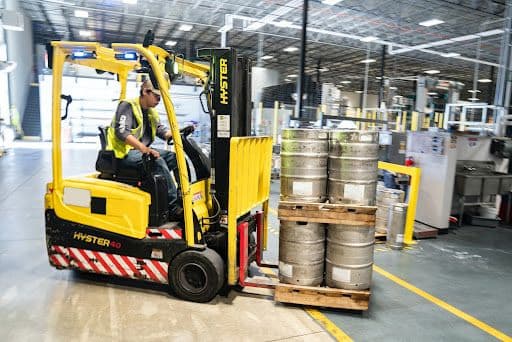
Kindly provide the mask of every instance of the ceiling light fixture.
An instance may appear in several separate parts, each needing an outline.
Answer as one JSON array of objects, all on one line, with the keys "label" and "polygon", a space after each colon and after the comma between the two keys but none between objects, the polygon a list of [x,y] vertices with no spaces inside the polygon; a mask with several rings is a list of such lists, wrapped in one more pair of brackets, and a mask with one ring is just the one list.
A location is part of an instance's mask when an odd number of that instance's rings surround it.
[{"label": "ceiling light fixture", "polygon": [[74,12],[74,16],[80,18],[88,18],[88,11],[82,10],[75,10]]},{"label": "ceiling light fixture", "polygon": [[436,92],[429,92],[426,94],[431,95],[438,95],[438,93]]},{"label": "ceiling light fixture", "polygon": [[88,37],[92,36],[92,32],[90,31],[84,30],[80,30],[79,33],[80,36],[84,37]]},{"label": "ceiling light fixture", "polygon": [[329,71],[329,68],[325,67],[318,69],[320,72],[324,72]]},{"label": "ceiling light fixture", "polygon": [[452,52],[443,54],[441,55],[446,58],[457,57],[461,55],[458,53],[457,53]]},{"label": "ceiling light fixture", "polygon": [[489,36],[496,35],[500,34],[504,32],[502,29],[496,29],[487,31],[481,32],[476,34],[481,37],[485,37]]},{"label": "ceiling light fixture", "polygon": [[181,24],[178,29],[182,31],[183,31],[187,32],[192,30],[193,26],[189,24]]},{"label": "ceiling light fixture", "polygon": [[169,40],[164,44],[167,46],[171,46],[171,47],[176,45],[177,43],[177,41]]},{"label": "ceiling light fixture", "polygon": [[248,30],[252,31],[253,30],[257,30],[266,25],[265,24],[264,22],[259,22],[257,21],[250,24],[250,25],[245,28],[245,30]]},{"label": "ceiling light fixture", "polygon": [[349,84],[352,82],[348,80],[344,80],[344,81],[339,82],[342,84]]},{"label": "ceiling light fixture", "polygon": [[479,93],[482,91],[478,90],[468,90],[469,93]]},{"label": "ceiling light fixture", "polygon": [[287,78],[283,80],[286,82],[291,82],[291,80]]},{"label": "ceiling light fixture", "polygon": [[394,86],[389,87],[390,90],[397,90],[398,88]]},{"label": "ceiling light fixture", "polygon": [[298,47],[292,46],[291,46],[284,48],[283,51],[286,52],[295,52],[299,50]]},{"label": "ceiling light fixture", "polygon": [[429,27],[437,25],[444,23],[444,21],[443,20],[435,19],[429,19],[431,20],[424,21],[419,23],[419,25],[427,27]]},{"label": "ceiling light fixture", "polygon": [[360,63],[372,63],[377,61],[374,59],[363,59],[365,60],[361,60]]},{"label": "ceiling light fixture", "polygon": [[479,79],[478,82],[483,83],[489,83],[493,81],[490,79]]},{"label": "ceiling light fixture", "polygon": [[432,69],[434,70],[426,70],[425,73],[430,75],[435,74],[439,74],[440,72],[441,71],[437,70]]},{"label": "ceiling light fixture", "polygon": [[360,41],[365,42],[372,42],[378,40],[378,37],[372,36],[366,36],[368,37],[364,37],[360,39]]},{"label": "ceiling light fixture", "polygon": [[363,93],[363,91],[362,90],[359,90],[355,91],[355,93]]},{"label": "ceiling light fixture", "polygon": [[299,76],[296,74],[291,74],[286,77],[291,78],[295,78]]},{"label": "ceiling light fixture", "polygon": [[292,22],[286,20],[282,20],[278,22],[275,22],[271,23],[275,26],[280,27],[290,27],[292,24]]},{"label": "ceiling light fixture", "polygon": [[322,0],[322,4],[323,3],[327,5],[334,5],[344,0]]},{"label": "ceiling light fixture", "polygon": [[264,60],[269,60],[273,58],[275,58],[271,55],[264,55],[266,56],[262,56],[261,59]]},{"label": "ceiling light fixture", "polygon": [[470,98],[468,98],[468,100],[473,101],[478,101],[479,99],[480,98],[472,97]]}]

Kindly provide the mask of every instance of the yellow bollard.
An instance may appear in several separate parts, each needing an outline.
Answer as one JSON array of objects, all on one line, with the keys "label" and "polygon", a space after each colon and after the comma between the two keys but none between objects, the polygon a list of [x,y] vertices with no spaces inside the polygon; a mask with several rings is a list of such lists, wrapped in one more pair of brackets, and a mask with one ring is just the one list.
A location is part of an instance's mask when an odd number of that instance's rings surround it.
[{"label": "yellow bollard", "polygon": [[411,131],[417,131],[418,129],[418,112],[412,112],[411,129]]},{"label": "yellow bollard", "polygon": [[[361,110],[362,109],[358,108],[357,107],[355,115],[357,119],[358,118],[361,118]],[[361,129],[361,121],[355,121],[357,129]]]},{"label": "yellow bollard", "polygon": [[402,127],[401,131],[404,132],[406,132],[407,128],[407,111],[403,111],[402,114]]},{"label": "yellow bollard", "polygon": [[274,144],[277,144],[278,132],[278,117],[279,105],[279,101],[275,101],[274,104],[273,127],[273,140]]}]

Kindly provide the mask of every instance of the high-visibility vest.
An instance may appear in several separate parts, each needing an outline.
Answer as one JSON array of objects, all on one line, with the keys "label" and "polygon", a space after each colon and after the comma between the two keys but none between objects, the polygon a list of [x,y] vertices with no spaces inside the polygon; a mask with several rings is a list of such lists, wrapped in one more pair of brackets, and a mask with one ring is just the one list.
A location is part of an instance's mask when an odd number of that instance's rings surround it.
[{"label": "high-visibility vest", "polygon": [[[107,145],[106,150],[113,150],[116,158],[124,158],[133,147],[118,138],[115,133],[116,118],[115,115],[108,131]],[[131,100],[124,100],[129,103],[130,103],[134,117],[137,123],[136,127],[130,130],[130,134],[134,136],[137,140],[141,139],[144,133],[144,126],[142,110],[140,104],[139,97]],[[154,140],[159,119],[158,112],[153,108],[148,108],[148,115],[151,127],[151,140]]]}]

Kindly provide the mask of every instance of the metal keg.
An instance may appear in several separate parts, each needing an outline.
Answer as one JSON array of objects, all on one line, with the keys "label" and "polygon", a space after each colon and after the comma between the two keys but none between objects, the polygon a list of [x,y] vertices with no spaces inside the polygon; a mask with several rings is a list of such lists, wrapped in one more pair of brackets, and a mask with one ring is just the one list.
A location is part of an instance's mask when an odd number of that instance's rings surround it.
[{"label": "metal keg", "polygon": [[376,215],[376,231],[379,233],[386,233],[387,229],[389,213],[390,208],[393,204],[403,202],[404,200],[404,191],[400,190],[391,189],[383,187],[378,187],[376,195],[377,208]]},{"label": "metal keg", "polygon": [[371,283],[373,259],[374,252],[375,230],[373,225],[353,225],[329,224],[327,230],[326,276],[326,286],[345,289],[356,289],[360,290],[369,288]]},{"label": "metal keg", "polygon": [[325,225],[320,223],[313,223],[286,221],[281,221],[280,227],[279,246],[279,278],[280,282],[299,285],[314,286],[320,285],[323,281],[325,248]]},{"label": "metal keg", "polygon": [[330,131],[329,138],[328,188],[329,199],[331,203],[341,203],[363,205],[374,205],[377,180],[378,156],[378,132],[373,131],[340,130]]},{"label": "metal keg", "polygon": [[407,210],[407,204],[401,203],[396,203],[392,205],[389,211],[389,215],[387,233],[386,242],[389,247],[393,249],[403,249],[404,245],[404,234],[406,218]]},{"label": "metal keg", "polygon": [[285,200],[304,202],[322,202],[326,200],[327,177],[328,143],[328,135],[326,131],[318,129],[286,129],[282,131],[281,154],[281,200]]}]

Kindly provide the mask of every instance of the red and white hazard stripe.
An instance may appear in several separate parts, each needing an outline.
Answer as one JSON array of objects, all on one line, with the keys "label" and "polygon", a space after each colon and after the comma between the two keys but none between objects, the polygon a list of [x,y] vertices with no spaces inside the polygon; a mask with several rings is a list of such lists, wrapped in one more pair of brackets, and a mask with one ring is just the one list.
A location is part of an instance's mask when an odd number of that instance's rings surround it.
[{"label": "red and white hazard stripe", "polygon": [[166,284],[168,283],[168,263],[150,259],[143,259],[126,256],[76,248],[67,248],[55,245],[51,247],[51,251],[56,253],[50,255],[50,262],[57,267],[66,267],[77,268],[84,271],[136,279],[141,279]]},{"label": "red and white hazard stripe", "polygon": [[182,229],[166,229],[150,228],[146,230],[146,237],[152,239],[182,239]]},{"label": "red and white hazard stripe", "polygon": [[65,248],[58,246],[51,246],[49,257],[50,263],[54,266],[60,268],[65,268],[69,267],[69,259]]}]

